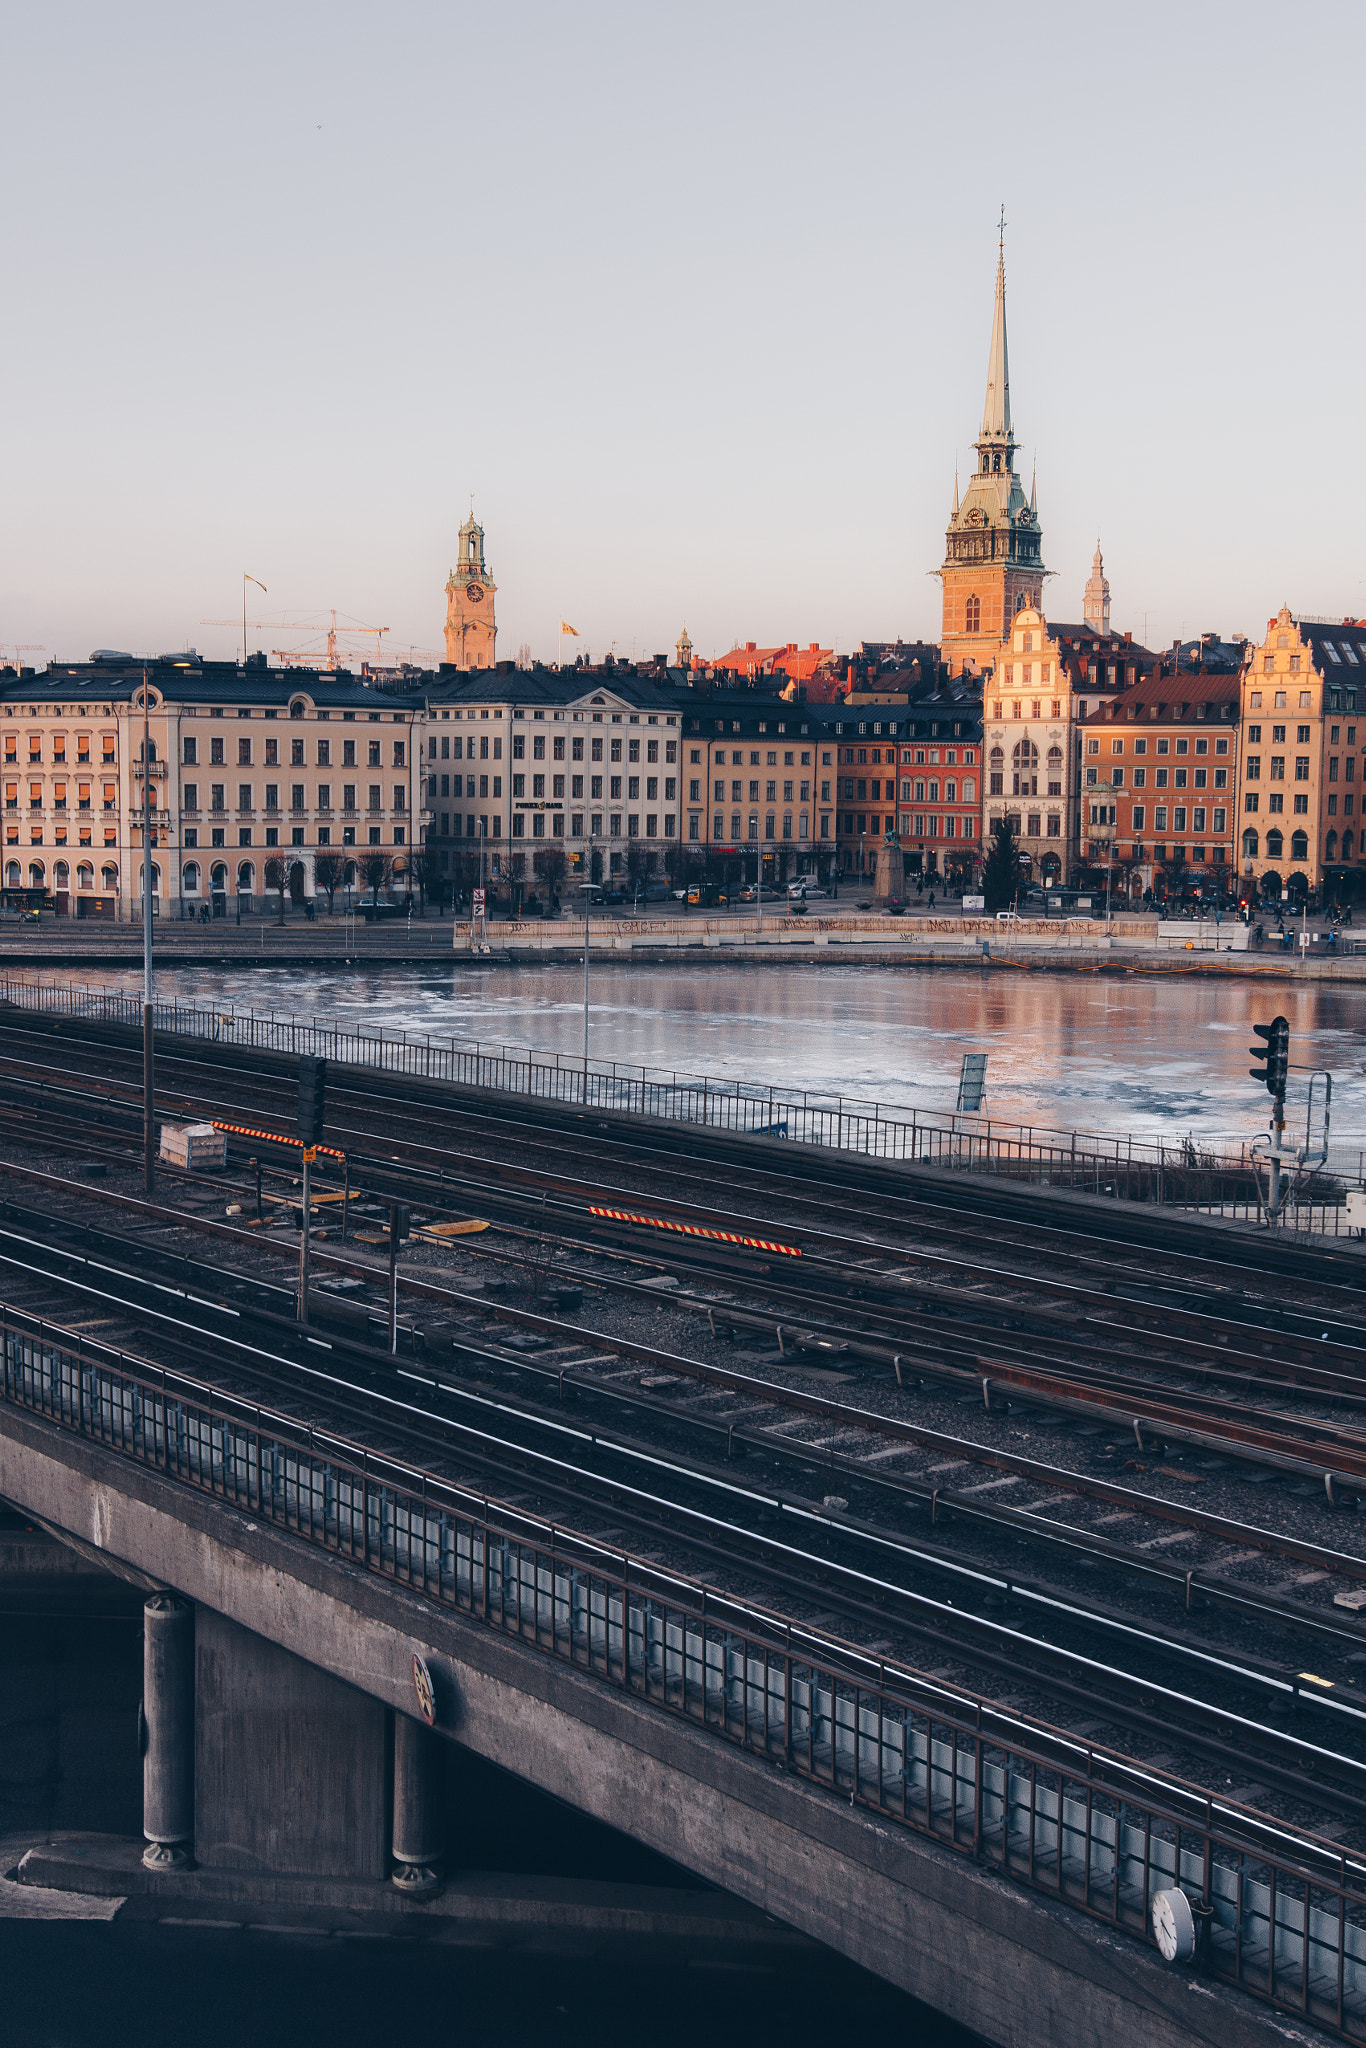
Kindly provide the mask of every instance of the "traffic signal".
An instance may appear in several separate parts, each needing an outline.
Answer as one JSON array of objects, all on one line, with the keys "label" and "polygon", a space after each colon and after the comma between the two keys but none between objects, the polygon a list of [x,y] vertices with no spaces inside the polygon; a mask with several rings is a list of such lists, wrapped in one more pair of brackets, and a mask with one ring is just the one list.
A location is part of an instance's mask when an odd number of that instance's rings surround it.
[{"label": "traffic signal", "polygon": [[321,1142],[323,1134],[327,1061],[320,1056],[304,1055],[299,1061],[299,1087],[297,1117],[297,1136],[305,1147],[313,1147]]},{"label": "traffic signal", "polygon": [[1249,1070],[1251,1077],[1263,1083],[1274,1098],[1282,1097],[1286,1088],[1289,1059],[1289,1024],[1283,1016],[1278,1016],[1269,1024],[1254,1024],[1253,1031],[1264,1043],[1248,1050],[1254,1059],[1265,1063]]},{"label": "traffic signal", "polygon": [[410,1237],[410,1207],[406,1204],[394,1202],[390,1206],[390,1249],[395,1252]]}]

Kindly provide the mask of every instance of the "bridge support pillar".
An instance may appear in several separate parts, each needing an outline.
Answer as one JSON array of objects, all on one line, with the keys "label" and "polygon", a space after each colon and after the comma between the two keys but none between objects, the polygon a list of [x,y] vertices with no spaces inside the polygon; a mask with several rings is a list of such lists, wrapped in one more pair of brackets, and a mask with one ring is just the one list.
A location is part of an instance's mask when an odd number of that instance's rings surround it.
[{"label": "bridge support pillar", "polygon": [[183,1867],[191,1862],[193,1838],[195,1746],[194,1711],[195,1683],[195,1619],[193,1606],[172,1592],[158,1592],[144,1601],[143,1714],[143,1831],[147,1842],[142,1861],[151,1869]]},{"label": "bridge support pillar", "polygon": [[400,1712],[394,1716],[394,1766],[392,1852],[394,1867],[391,1879],[395,1887],[412,1896],[429,1895],[441,1888],[444,1874],[443,1799],[444,1758],[441,1740],[432,1729]]}]

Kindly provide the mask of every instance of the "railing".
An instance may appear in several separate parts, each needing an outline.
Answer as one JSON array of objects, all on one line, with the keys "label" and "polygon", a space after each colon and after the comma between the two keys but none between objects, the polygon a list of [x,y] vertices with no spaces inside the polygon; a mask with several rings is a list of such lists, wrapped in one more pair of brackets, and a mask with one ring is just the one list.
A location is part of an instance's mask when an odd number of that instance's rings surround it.
[{"label": "railing", "polygon": [[[172,998],[155,1003],[156,1029],[291,1055],[320,1054],[335,1061],[459,1085],[787,1140],[894,1161],[995,1175],[1025,1185],[1049,1187],[1256,1222],[1262,1214],[1262,1188],[1250,1149],[1221,1155],[1188,1141],[1172,1145],[1119,1136],[1016,1125],[956,1112],[870,1104],[804,1091],[667,1072],[616,1062],[583,1061],[582,1057],[406,1033],[380,1033],[256,1009],[204,1008]],[[30,1011],[96,1019],[141,1031],[141,999],[134,994],[0,976],[0,999]],[[1302,1194],[1304,1208],[1283,1218],[1292,1227],[1334,1235],[1347,1231],[1343,1182],[1366,1177],[1366,1153],[1342,1151]]]},{"label": "railing", "polygon": [[411,1466],[216,1390],[0,1308],[4,1402],[197,1490],[562,1661],[879,1816],[1146,1941],[1153,1893],[1178,1883],[1204,1905],[1200,1970],[1354,2040],[1366,2042],[1366,1862],[1333,1845],[890,1661],[699,1583],[519,1513]]}]

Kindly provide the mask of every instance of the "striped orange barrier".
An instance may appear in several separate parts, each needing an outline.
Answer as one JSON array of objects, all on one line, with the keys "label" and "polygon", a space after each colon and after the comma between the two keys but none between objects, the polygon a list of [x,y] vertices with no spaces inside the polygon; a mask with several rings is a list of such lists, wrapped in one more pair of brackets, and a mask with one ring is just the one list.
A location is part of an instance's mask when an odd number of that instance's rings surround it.
[{"label": "striped orange barrier", "polygon": [[[212,1120],[212,1128],[226,1133],[303,1149],[302,1141],[295,1137],[218,1120]],[[345,1155],[342,1151],[320,1145],[312,1149],[321,1154],[345,1163]]]},{"label": "striped orange barrier", "polygon": [[595,1216],[663,1230],[678,1234],[725,1242],[799,1258],[802,1254],[800,1248],[776,1241],[766,1240],[712,1227],[690,1224],[618,1209],[590,1205],[589,1213]]}]

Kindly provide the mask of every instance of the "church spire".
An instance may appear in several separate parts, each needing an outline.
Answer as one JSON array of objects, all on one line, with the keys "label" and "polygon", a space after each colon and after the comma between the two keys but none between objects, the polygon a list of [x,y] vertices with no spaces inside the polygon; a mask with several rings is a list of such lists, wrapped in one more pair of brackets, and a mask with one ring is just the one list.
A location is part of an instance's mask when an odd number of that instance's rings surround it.
[{"label": "church spire", "polygon": [[982,428],[982,439],[1010,436],[1011,427],[1005,297],[1003,239],[1005,222],[1002,206],[998,238],[998,263],[992,333]]}]

